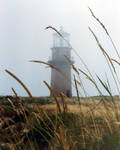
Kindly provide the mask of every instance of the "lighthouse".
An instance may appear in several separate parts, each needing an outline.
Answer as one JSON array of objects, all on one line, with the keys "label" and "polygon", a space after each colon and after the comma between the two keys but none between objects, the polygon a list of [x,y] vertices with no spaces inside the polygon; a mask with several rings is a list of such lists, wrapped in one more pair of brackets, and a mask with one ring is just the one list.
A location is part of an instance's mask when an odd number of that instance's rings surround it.
[{"label": "lighthouse", "polygon": [[[61,26],[59,33],[65,38],[63,39],[58,33],[54,33],[53,36],[53,45],[51,49],[52,53],[51,59],[49,59],[48,63],[54,66],[59,70],[61,71],[57,71],[56,69],[51,68],[51,87],[57,96],[59,97],[61,92],[63,92],[66,96],[71,97],[72,97],[72,93],[71,76],[71,66],[67,59],[66,59],[64,55],[65,55],[71,59],[71,48],[68,43],[69,42],[69,40],[70,34],[64,31],[62,27]],[[67,40],[68,42],[66,42]]]}]

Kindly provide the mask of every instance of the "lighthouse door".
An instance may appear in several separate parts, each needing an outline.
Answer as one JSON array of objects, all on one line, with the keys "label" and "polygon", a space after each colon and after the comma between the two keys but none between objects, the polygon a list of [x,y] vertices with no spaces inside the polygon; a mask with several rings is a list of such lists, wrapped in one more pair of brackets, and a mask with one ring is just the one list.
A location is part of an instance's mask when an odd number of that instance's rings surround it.
[{"label": "lighthouse door", "polygon": [[66,93],[67,97],[70,97],[70,90],[67,90]]}]

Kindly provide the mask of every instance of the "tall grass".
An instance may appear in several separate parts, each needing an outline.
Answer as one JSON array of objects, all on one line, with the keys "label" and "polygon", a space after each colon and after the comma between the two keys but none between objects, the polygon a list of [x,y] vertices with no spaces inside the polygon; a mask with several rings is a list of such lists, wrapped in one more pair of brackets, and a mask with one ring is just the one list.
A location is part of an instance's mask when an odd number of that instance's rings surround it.
[{"label": "tall grass", "polygon": [[[43,81],[50,91],[52,98],[57,107],[50,109],[51,105],[46,108],[42,106],[35,103],[35,98],[33,98],[31,93],[21,80],[8,70],[5,71],[16,80],[25,90],[29,96],[32,100],[32,104],[27,104],[23,103],[22,99],[17,95],[16,91],[12,87],[12,90],[15,96],[15,100],[10,98],[6,98],[10,105],[1,105],[0,110],[0,149],[19,150],[56,150],[114,150],[120,150],[120,114],[119,110],[120,106],[119,98],[115,99],[110,90],[109,87],[110,80],[105,84],[97,74],[95,79],[89,68],[86,64],[82,59],[75,49],[73,49],[70,43],[63,38],[62,34],[55,28],[50,26],[45,29],[52,29],[68,43],[71,48],[79,58],[85,67],[86,71],[81,70],[81,69],[76,67],[70,59],[65,54],[65,57],[71,65],[74,72],[73,83],[76,90],[77,98],[73,99],[75,104],[71,106],[67,104],[71,101],[64,93],[60,93],[60,97],[58,98],[53,90],[47,82]],[[110,70],[112,76],[116,85],[116,88],[120,96],[120,80],[115,67],[114,63],[120,66],[120,57],[117,49],[109,33],[106,28],[100,20],[94,15],[93,11],[89,8],[92,15],[96,21],[100,24],[110,40],[119,59],[111,58],[103,47],[98,38],[95,34],[93,30],[89,27],[89,29],[96,41],[98,46],[106,60],[106,62]],[[93,99],[89,97],[82,99],[80,91],[81,89],[86,96],[87,92],[84,86],[81,78],[81,74],[86,77],[91,84],[95,87],[99,94],[99,99],[97,100]],[[45,62],[33,60],[32,62],[41,63],[47,65],[56,70],[64,75],[67,81],[67,77],[60,69]],[[109,95],[108,97],[103,94],[99,86],[98,81]]]}]

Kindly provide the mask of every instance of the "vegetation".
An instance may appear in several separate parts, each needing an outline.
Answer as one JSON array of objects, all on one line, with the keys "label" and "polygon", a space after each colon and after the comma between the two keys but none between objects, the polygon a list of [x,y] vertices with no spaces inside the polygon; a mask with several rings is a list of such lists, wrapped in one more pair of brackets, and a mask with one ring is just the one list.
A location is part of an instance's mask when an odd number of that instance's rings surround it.
[{"label": "vegetation", "polygon": [[[52,150],[114,150],[120,150],[120,114],[119,109],[120,107],[119,96],[114,97],[111,92],[109,86],[109,82],[105,83],[101,80],[99,76],[96,76],[99,82],[106,91],[109,96],[104,96],[101,91],[98,85],[90,71],[84,62],[76,51],[72,47],[68,42],[71,47],[73,51],[77,54],[85,67],[86,72],[76,67],[69,58],[65,56],[71,65],[76,75],[74,75],[74,83],[76,90],[77,98],[70,99],[65,96],[64,93],[61,93],[59,99],[46,81],[45,84],[49,89],[53,98],[43,98],[40,100],[36,98],[32,97],[31,93],[21,80],[12,73],[10,71],[6,70],[7,73],[20,83],[20,84],[25,90],[29,96],[29,99],[19,97],[14,89],[12,88],[14,94],[14,98],[10,96],[1,97],[0,118],[0,150]],[[94,14],[90,8],[90,10],[92,15],[96,21],[100,24],[112,43],[119,60],[110,57],[108,53],[105,51],[94,32],[89,28],[90,31],[94,37],[101,51],[105,57],[107,63],[111,72],[113,78],[116,85],[116,88],[120,96],[120,82],[114,63],[116,63],[116,65],[120,65],[120,57],[118,52],[107,30],[103,24]],[[87,97],[81,98],[81,94],[78,89],[84,90],[83,91],[86,96],[87,92],[84,87],[79,74],[83,74],[96,89],[99,93],[99,97]],[[47,63],[40,61],[32,61],[45,64],[60,72],[59,69]],[[54,28],[50,26],[46,29],[51,29],[58,33],[63,39],[64,37]],[[49,105],[41,105],[40,103],[44,104],[49,103]],[[50,101],[54,101],[53,103]]]}]

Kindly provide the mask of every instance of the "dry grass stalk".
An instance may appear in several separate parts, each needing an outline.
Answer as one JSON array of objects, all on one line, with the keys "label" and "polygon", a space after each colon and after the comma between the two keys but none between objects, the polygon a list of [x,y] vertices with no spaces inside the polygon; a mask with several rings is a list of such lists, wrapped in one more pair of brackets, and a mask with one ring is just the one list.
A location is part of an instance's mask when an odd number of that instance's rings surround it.
[{"label": "dry grass stalk", "polygon": [[62,112],[60,106],[60,105],[54,91],[52,89],[46,81],[43,81],[46,85],[50,91],[50,92],[52,96],[55,100],[58,110],[60,113]]},{"label": "dry grass stalk", "polygon": [[119,65],[120,65],[120,61],[119,63],[118,61],[114,59],[110,59],[115,62]]},{"label": "dry grass stalk", "polygon": [[33,60],[29,62],[32,62],[44,64],[50,67],[50,68],[54,69],[61,74],[69,81],[71,81],[68,77],[68,75],[60,69],[59,68],[48,63],[43,61],[42,61]]},{"label": "dry grass stalk", "polygon": [[64,128],[62,127],[59,128],[60,138],[59,136],[60,139],[59,140],[62,146],[63,150],[70,150],[69,144],[67,142],[67,137],[65,136],[67,136],[65,132],[64,130],[63,132]]},{"label": "dry grass stalk", "polygon": [[97,37],[90,27],[89,28],[90,32],[91,32],[95,39],[99,47],[103,53],[105,57],[107,57],[115,73],[116,73],[115,67],[114,66],[112,62],[110,57],[109,56],[100,43]]},{"label": "dry grass stalk", "polygon": [[13,92],[15,95],[16,99],[15,104],[18,106],[22,105],[22,102],[20,98],[17,94],[15,90],[13,89],[15,88],[11,88]]},{"label": "dry grass stalk", "polygon": [[108,36],[109,36],[109,34],[106,28],[102,22],[95,16],[91,8],[88,7],[93,17],[94,19],[95,17],[95,19],[102,27],[105,31]]},{"label": "dry grass stalk", "polygon": [[11,88],[17,99],[18,96],[15,90],[13,89],[15,88]]},{"label": "dry grass stalk", "polygon": [[64,114],[67,113],[68,109],[67,104],[65,98],[66,100],[66,96],[62,91],[60,94],[63,105],[63,110]]},{"label": "dry grass stalk", "polygon": [[51,119],[46,111],[44,111],[44,113],[46,117],[50,122],[56,132],[56,130],[57,128]]},{"label": "dry grass stalk", "polygon": [[94,14],[91,8],[88,7],[93,17],[102,27],[108,36],[114,48],[119,59],[120,59],[120,54],[119,54],[117,49],[109,33],[107,29],[104,25]]},{"label": "dry grass stalk", "polygon": [[78,88],[76,80],[75,75],[74,76],[75,88],[76,90],[78,102],[80,106],[80,110],[82,113],[82,110],[80,98]]},{"label": "dry grass stalk", "polygon": [[50,26],[49,26],[44,29],[46,30],[47,29],[51,29],[55,31],[56,32],[58,32],[56,33],[64,39],[63,35],[54,27]]},{"label": "dry grass stalk", "polygon": [[[115,68],[113,64],[112,65],[112,61],[114,61],[118,64],[119,64],[119,62],[113,59],[113,60],[109,57],[109,56],[105,51],[99,42],[96,36],[93,31],[89,28],[89,29],[92,33],[96,40],[100,48],[103,52],[104,55],[104,52],[107,57],[115,73],[117,79],[118,83],[116,81],[116,80],[113,73],[112,72],[111,68],[109,64],[108,62],[108,64],[111,71],[113,77],[115,81],[117,88],[117,89],[120,95],[120,91],[118,87],[118,84],[119,83],[120,86],[120,81],[118,76],[115,70]],[[108,36],[117,54],[117,55],[119,58],[120,60],[120,56],[116,47],[111,37],[106,28],[100,20],[94,15],[93,11],[89,8],[90,11],[92,15],[95,19],[102,27]]]},{"label": "dry grass stalk", "polygon": [[[118,83],[120,84],[120,82],[114,66],[111,59],[100,43],[96,35],[95,35],[95,33],[92,31],[92,29],[89,27],[89,29],[92,34],[94,37],[100,49],[105,57],[110,70],[117,88],[118,92],[120,96],[120,89],[119,89],[119,86]],[[115,75],[116,75],[117,78],[117,81],[115,77]],[[114,73],[113,72],[112,69],[114,70]],[[109,64],[109,63],[111,63]],[[115,75],[114,74],[115,73]],[[111,64],[111,65],[110,65]],[[112,67],[112,68],[111,67]],[[118,82],[117,82],[118,81]]]},{"label": "dry grass stalk", "polygon": [[12,101],[8,98],[9,99],[7,99],[9,103],[10,103],[14,110],[16,110],[16,109]]},{"label": "dry grass stalk", "polygon": [[34,97],[33,99],[32,95],[28,89],[22,81],[12,73],[6,69],[5,71],[10,75],[17,81],[19,82],[17,83],[21,83],[20,84],[25,90],[29,96],[32,100],[33,101],[34,101]]},{"label": "dry grass stalk", "polygon": [[52,68],[53,69],[54,69],[60,72],[60,70],[56,67],[48,63],[43,61],[32,60],[28,62],[32,62],[44,64]]},{"label": "dry grass stalk", "polygon": [[80,69],[78,69],[81,73],[85,75],[87,79],[94,83],[94,82],[89,75]]},{"label": "dry grass stalk", "polygon": [[[75,79],[77,85],[79,85],[79,86],[82,90],[86,98],[87,96],[88,98],[88,94],[89,95],[85,88],[82,80],[80,76],[79,74],[78,79]],[[84,96],[80,93],[80,89],[79,91],[79,95],[82,97]],[[78,80],[79,80],[79,81],[78,82]]]},{"label": "dry grass stalk", "polygon": [[79,74],[78,70],[70,59],[67,55],[64,55],[65,57],[71,65],[74,71],[79,75]]},{"label": "dry grass stalk", "polygon": [[96,83],[90,76],[80,69],[78,69],[81,73],[87,77],[87,79],[93,83],[94,86],[95,84],[95,86],[101,96],[102,94],[102,93],[100,89],[98,87]]}]

